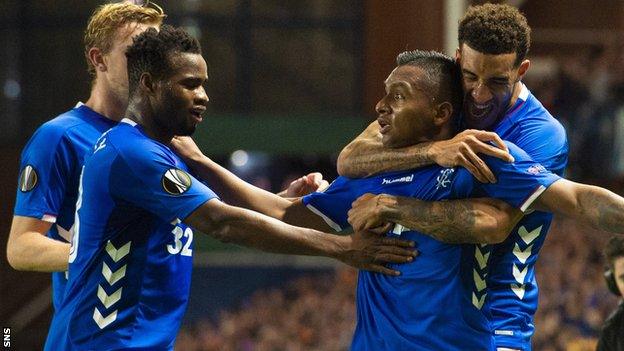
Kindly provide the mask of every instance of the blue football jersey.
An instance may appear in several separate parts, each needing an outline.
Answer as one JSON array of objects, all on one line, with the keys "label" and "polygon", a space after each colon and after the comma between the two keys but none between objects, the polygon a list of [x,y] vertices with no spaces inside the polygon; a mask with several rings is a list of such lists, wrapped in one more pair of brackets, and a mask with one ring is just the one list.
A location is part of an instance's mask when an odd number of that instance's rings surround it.
[{"label": "blue football jersey", "polygon": [[93,153],[86,158],[79,188],[76,219],[69,260],[69,277],[63,302],[53,320],[45,350],[172,350],[173,346],[188,300],[192,266],[193,230],[181,222],[198,207],[216,196],[208,187],[189,174],[187,167],[168,147],[146,136],[140,126],[128,119],[101,136],[95,145]]},{"label": "blue football jersey", "polygon": [[[552,214],[539,211],[533,211],[525,215],[503,243],[492,245],[473,247],[465,253],[474,256],[475,265],[474,269],[479,272],[488,272],[486,282],[489,291],[485,307],[491,315],[497,346],[526,350],[531,350],[530,339],[534,331],[533,318],[538,306],[538,288],[535,276],[535,264],[552,220]],[[502,139],[512,142],[525,151],[531,158],[551,172],[561,176],[567,164],[568,144],[564,128],[523,85],[519,98],[515,105],[495,129]],[[531,172],[539,172],[534,167]],[[485,263],[488,267],[480,267]],[[481,263],[475,261],[478,257]]]},{"label": "blue football jersey", "polygon": [[[396,225],[387,236],[397,235],[415,241],[419,254],[414,262],[407,264],[392,264],[388,266],[401,271],[401,276],[395,277],[360,270],[356,295],[357,307],[357,323],[351,347],[354,350],[494,350],[494,341],[491,326],[486,314],[482,310],[484,289],[479,290],[479,295],[475,296],[472,281],[463,279],[464,271],[468,265],[463,263],[463,245],[453,245],[440,242],[425,234]],[[430,201],[484,196],[499,198],[520,209],[526,209],[535,196],[560,178],[542,169],[520,149],[510,144],[509,149],[516,159],[516,163],[506,163],[490,157],[485,160],[498,178],[497,184],[480,184],[464,168],[445,168],[433,166],[407,171],[388,173],[361,179],[351,179],[339,176],[324,193],[314,193],[303,198],[303,202],[313,212],[323,217],[328,224],[336,229],[348,228],[348,212],[353,201],[364,193],[387,194],[412,197]],[[539,168],[541,172],[532,172],[532,168]]]},{"label": "blue football jersey", "polygon": [[[79,104],[73,109],[47,122],[37,129],[22,151],[20,165],[20,173],[14,215],[34,218],[54,223],[46,235],[53,239],[66,242],[70,241],[70,232],[74,222],[75,203],[77,198],[79,174],[85,157],[102,133],[114,126],[115,122],[95,112],[85,105]],[[56,272],[52,274],[53,290],[53,306],[57,309],[63,296],[66,281],[65,272]]]}]

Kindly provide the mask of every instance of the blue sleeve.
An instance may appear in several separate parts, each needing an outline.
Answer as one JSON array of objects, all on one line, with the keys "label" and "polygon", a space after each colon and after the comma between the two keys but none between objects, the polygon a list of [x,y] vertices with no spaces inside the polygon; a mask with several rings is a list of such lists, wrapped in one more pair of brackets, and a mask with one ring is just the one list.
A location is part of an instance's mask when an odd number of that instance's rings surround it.
[{"label": "blue sleeve", "polygon": [[67,187],[74,186],[66,183],[71,182],[71,175],[78,162],[72,148],[71,143],[64,133],[64,129],[52,124],[45,124],[36,131],[23,150],[20,163],[20,172],[14,214],[21,216],[31,217],[51,222],[55,222],[61,208]]},{"label": "blue sleeve", "polygon": [[513,140],[516,145],[530,156],[531,159],[539,163],[547,169],[561,176],[567,164],[569,147],[565,130],[561,124],[553,118],[528,118],[521,124],[522,132],[517,140]]},{"label": "blue sleeve", "polygon": [[497,183],[480,183],[475,180],[475,187],[484,193],[477,195],[480,195],[499,199],[524,212],[540,194],[561,177],[552,173],[539,163],[532,160],[527,153],[513,144],[507,143],[510,152],[515,160],[513,163],[503,161],[497,158],[486,156],[484,160],[497,178]]},{"label": "blue sleeve", "polygon": [[311,211],[323,218],[327,224],[337,231],[341,231],[349,227],[348,218],[348,212],[351,208],[351,204],[357,199],[358,194],[352,191],[348,178],[343,177],[339,177],[323,192],[317,192],[304,196],[302,200],[304,205]]},{"label": "blue sleeve", "polygon": [[204,203],[218,196],[209,188],[186,171],[179,160],[157,148],[135,148],[131,150],[126,149],[121,152],[119,162],[115,162],[110,174],[109,187],[113,196],[145,209],[166,221],[172,221],[176,219],[183,220]]}]

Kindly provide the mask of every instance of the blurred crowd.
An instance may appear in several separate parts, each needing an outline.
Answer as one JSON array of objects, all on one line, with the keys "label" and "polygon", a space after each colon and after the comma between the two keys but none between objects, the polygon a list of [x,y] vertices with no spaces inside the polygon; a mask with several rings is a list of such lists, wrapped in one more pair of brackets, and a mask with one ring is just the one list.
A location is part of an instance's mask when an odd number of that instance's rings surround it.
[{"label": "blurred crowd", "polygon": [[588,180],[624,179],[624,42],[614,42],[608,45],[594,47],[573,55],[567,55],[558,59],[553,57],[535,61],[535,73],[530,70],[526,81],[527,85],[551,113],[562,122],[566,128],[570,145],[570,160],[567,172],[568,178]]},{"label": "blurred crowd", "polygon": [[[258,291],[240,304],[238,308],[222,312],[217,320],[212,321],[207,318],[183,329],[179,335],[176,347],[177,351],[215,351],[219,350],[264,351],[310,350],[317,351],[348,350],[355,322],[355,288],[357,275],[354,269],[343,267],[330,274],[307,276],[288,282],[284,287]],[[538,261],[537,277],[540,288],[539,308],[535,321],[536,331],[533,339],[534,349],[538,351],[577,351],[594,350],[600,326],[617,304],[617,298],[607,290],[602,276],[603,268],[602,249],[610,235],[578,225],[575,221],[556,219]]]}]

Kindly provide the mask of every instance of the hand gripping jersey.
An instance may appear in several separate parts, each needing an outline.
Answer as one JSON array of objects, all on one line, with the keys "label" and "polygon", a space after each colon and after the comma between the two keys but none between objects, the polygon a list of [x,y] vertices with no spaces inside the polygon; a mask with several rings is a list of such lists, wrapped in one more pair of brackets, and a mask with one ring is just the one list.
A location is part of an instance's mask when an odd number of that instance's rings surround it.
[{"label": "hand gripping jersey", "polygon": [[[535,277],[535,264],[552,220],[552,214],[538,211],[534,211],[525,215],[506,240],[500,244],[474,247],[471,254],[475,259],[475,269],[481,276],[474,280],[486,279],[488,294],[485,300],[486,307],[491,314],[497,346],[525,350],[531,350],[530,339],[534,331],[533,318],[538,306],[538,289]],[[568,146],[564,128],[548,112],[523,84],[518,101],[494,130],[502,139],[512,142],[522,149],[535,161],[551,172],[561,176],[567,163]],[[532,168],[532,173],[540,170]]]},{"label": "hand gripping jersey", "polygon": [[180,222],[198,207],[216,196],[209,188],[189,174],[186,165],[166,146],[146,136],[140,126],[129,120],[125,120],[98,139],[91,155],[86,158],[77,201],[77,215],[69,260],[69,276],[65,297],[53,320],[45,350],[173,350],[173,345],[188,301],[192,264],[193,230]]},{"label": "hand gripping jersey", "polygon": [[[74,223],[74,215],[78,189],[78,182],[85,155],[89,153],[98,138],[107,130],[114,126],[115,122],[95,112],[85,105],[79,104],[75,108],[47,122],[38,128],[24,148],[21,155],[19,180],[14,215],[34,218],[54,223],[46,235],[53,239],[66,242],[71,240],[69,233]],[[56,272],[52,274],[53,290],[53,306],[57,309],[63,296],[66,282],[65,272]]]},{"label": "hand gripping jersey", "polygon": [[[493,350],[495,346],[490,323],[485,313],[481,311],[483,298],[474,298],[472,280],[462,279],[472,264],[472,257],[462,257],[463,246],[442,243],[424,234],[396,225],[388,236],[396,235],[415,241],[420,255],[411,264],[389,265],[401,272],[401,276],[395,277],[360,270],[356,295],[357,307],[357,323],[351,348],[357,350]],[[417,198],[430,201],[474,197],[492,197],[501,199],[519,209],[526,209],[535,197],[559,178],[534,162],[521,150],[509,143],[510,152],[516,158],[516,163],[508,163],[492,158],[486,158],[487,162],[498,179],[497,184],[480,184],[464,168],[446,168],[431,166],[408,171],[394,172],[362,179],[352,179],[340,177],[323,193],[314,193],[303,198],[304,204],[312,211],[323,217],[327,223],[336,229],[343,229],[349,226],[347,214],[352,202],[364,193],[383,193]],[[531,172],[535,168],[540,172]]]}]

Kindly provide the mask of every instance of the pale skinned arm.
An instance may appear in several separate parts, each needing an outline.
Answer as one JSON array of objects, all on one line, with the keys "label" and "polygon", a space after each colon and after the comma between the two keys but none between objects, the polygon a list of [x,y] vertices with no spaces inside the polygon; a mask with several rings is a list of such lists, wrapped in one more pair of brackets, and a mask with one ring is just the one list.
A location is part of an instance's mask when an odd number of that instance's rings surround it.
[{"label": "pale skinned arm", "polygon": [[550,212],[566,216],[590,225],[594,228],[613,233],[617,233],[624,234],[624,198],[606,189],[595,186],[573,182],[565,179],[560,179],[547,188],[533,204],[533,208]]},{"label": "pale skinned arm", "polygon": [[[512,162],[513,158],[508,152],[507,147],[496,133],[477,130],[467,130],[460,133],[451,139],[432,142],[426,142],[407,147],[395,149],[385,148],[382,143],[382,139],[377,122],[373,122],[354,140],[341,151],[337,161],[337,168],[339,175],[358,178],[389,171],[404,170],[435,164],[445,167],[452,167],[459,166],[464,167],[481,182],[496,182],[495,176],[486,164],[477,154],[481,153]],[[496,147],[487,143],[492,141]]]},{"label": "pale skinned arm", "polygon": [[274,253],[321,256],[331,257],[357,268],[393,275],[399,275],[398,271],[384,267],[382,263],[389,262],[405,263],[412,260],[414,255],[411,242],[385,237],[370,233],[361,233],[348,236],[342,236],[325,233],[311,229],[296,227],[255,212],[225,204],[217,199],[212,199],[203,204],[185,219],[185,223],[224,242],[230,242]]},{"label": "pale skinned arm", "polygon": [[54,272],[67,270],[70,244],[49,238],[45,235],[53,223],[48,222],[29,217],[19,216],[14,216],[12,222],[7,245],[7,259],[9,263],[14,269],[22,271]]},{"label": "pale skinned arm", "polygon": [[349,222],[355,230],[372,229],[390,222],[400,224],[407,228],[424,233],[440,241],[453,244],[466,243],[498,243],[503,241],[522,217],[522,212],[499,200],[487,198],[481,198],[441,201],[425,201],[413,198],[382,194],[378,195],[366,194],[355,200],[349,213]]},{"label": "pale skinned arm", "polygon": [[277,195],[284,198],[296,198],[304,196],[316,191],[322,191],[328,187],[329,183],[325,180],[323,178],[322,174],[318,172],[313,172],[298,178],[291,182],[287,188],[276,194]]}]

